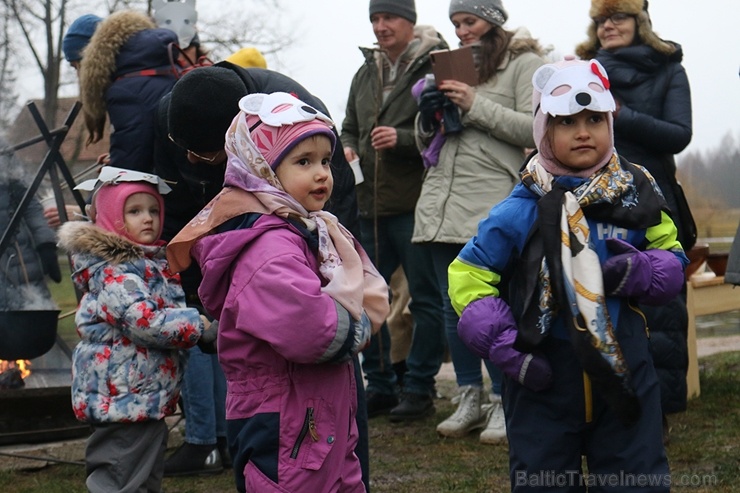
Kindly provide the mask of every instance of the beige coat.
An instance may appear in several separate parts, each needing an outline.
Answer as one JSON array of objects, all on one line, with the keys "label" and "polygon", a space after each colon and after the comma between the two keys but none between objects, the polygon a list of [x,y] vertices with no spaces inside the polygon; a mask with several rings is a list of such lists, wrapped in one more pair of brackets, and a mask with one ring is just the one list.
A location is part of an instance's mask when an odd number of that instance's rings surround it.
[{"label": "beige coat", "polygon": [[539,54],[539,45],[532,39],[515,37],[510,47],[510,57],[503,62],[495,77],[477,87],[474,101],[470,111],[462,116],[463,133],[448,137],[441,151],[438,165],[428,170],[425,176],[420,197],[415,210],[415,227],[412,241],[464,244],[476,233],[478,221],[486,217],[491,207],[507,196],[519,179],[519,168],[524,159],[524,149],[534,147],[532,132],[532,74],[545,62]]}]

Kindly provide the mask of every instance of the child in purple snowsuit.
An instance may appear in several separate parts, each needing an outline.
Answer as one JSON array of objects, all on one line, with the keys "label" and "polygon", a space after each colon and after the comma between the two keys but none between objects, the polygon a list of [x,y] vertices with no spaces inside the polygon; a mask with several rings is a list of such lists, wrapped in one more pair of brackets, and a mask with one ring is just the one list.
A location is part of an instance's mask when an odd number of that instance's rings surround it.
[{"label": "child in purple snowsuit", "polygon": [[224,189],[171,242],[167,252],[175,268],[184,268],[192,254],[204,274],[198,293],[205,309],[219,321],[218,354],[227,382],[227,436],[239,492],[364,492],[359,461],[354,451],[358,437],[356,421],[357,393],[352,357],[365,347],[373,330],[379,329],[388,312],[388,287],[351,234],[331,214],[322,210],[332,191],[331,159],[335,138],[329,118],[287,93],[245,95],[239,103],[240,110],[226,134],[227,163]]}]

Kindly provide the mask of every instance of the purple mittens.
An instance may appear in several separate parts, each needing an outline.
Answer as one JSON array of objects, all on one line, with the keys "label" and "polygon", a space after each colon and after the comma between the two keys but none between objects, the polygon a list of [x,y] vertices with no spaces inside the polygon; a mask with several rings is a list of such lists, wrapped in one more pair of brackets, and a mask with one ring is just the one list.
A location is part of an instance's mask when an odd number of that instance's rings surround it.
[{"label": "purple mittens", "polygon": [[612,296],[635,297],[638,302],[650,305],[659,305],[667,302],[679,294],[683,285],[684,277],[682,264],[672,252],[666,250],[656,249],[641,251],[625,241],[609,237],[606,241],[608,249],[615,254],[606,261],[602,266],[605,294]]},{"label": "purple mittens", "polygon": [[552,372],[548,361],[544,356],[534,353],[522,353],[513,348],[517,333],[516,323],[509,307],[504,300],[494,297],[487,297],[472,302],[464,309],[458,324],[458,333],[460,338],[472,352],[482,358],[490,360],[507,375],[521,384],[534,391],[542,390],[550,386],[552,379]]}]

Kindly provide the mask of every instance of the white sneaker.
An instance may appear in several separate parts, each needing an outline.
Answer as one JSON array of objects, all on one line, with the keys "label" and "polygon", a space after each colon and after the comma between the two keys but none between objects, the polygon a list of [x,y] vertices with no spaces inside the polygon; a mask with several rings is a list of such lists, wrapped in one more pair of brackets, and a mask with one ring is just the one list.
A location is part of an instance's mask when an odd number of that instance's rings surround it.
[{"label": "white sneaker", "polygon": [[484,427],[487,419],[487,414],[482,408],[482,400],[484,396],[481,387],[469,385],[460,388],[459,395],[460,397],[458,406],[455,412],[449,417],[437,426],[437,433],[446,437],[463,437],[471,431]]},{"label": "white sneaker", "polygon": [[481,433],[479,439],[480,443],[493,445],[507,442],[505,418],[500,396],[493,396],[491,400],[492,402],[489,416],[487,424],[485,428]]}]

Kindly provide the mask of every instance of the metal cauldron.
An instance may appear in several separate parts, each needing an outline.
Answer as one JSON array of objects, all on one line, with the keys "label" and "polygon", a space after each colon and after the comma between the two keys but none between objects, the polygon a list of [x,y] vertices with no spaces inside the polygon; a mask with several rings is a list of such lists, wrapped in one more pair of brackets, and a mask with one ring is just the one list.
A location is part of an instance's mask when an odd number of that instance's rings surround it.
[{"label": "metal cauldron", "polygon": [[15,361],[36,358],[45,354],[52,348],[56,340],[58,319],[61,310],[28,311],[0,310],[0,360]]}]

